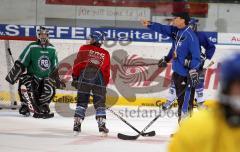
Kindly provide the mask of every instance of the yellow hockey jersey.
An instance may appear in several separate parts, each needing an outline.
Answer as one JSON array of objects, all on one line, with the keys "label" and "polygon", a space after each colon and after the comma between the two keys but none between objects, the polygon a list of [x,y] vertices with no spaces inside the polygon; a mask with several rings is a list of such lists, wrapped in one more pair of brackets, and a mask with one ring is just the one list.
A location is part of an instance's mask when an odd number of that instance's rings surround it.
[{"label": "yellow hockey jersey", "polygon": [[236,128],[231,127],[226,123],[225,118],[220,110],[220,106],[216,106],[211,109],[201,111],[194,113],[192,117],[182,122],[181,126],[177,132],[173,137],[170,142],[169,147],[169,152],[240,152],[240,127]]}]

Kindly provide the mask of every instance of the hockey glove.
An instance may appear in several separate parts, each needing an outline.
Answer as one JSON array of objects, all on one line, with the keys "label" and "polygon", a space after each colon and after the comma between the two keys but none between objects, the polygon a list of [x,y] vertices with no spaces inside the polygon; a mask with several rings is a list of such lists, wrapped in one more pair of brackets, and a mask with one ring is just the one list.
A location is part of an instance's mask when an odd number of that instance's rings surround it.
[{"label": "hockey glove", "polygon": [[66,88],[66,84],[62,81],[57,79],[56,82],[56,88],[61,89],[62,89]]},{"label": "hockey glove", "polygon": [[164,57],[160,59],[158,63],[158,67],[167,67],[167,62],[169,61],[165,55]]},{"label": "hockey glove", "polygon": [[66,88],[66,86],[64,82],[60,79],[59,75],[53,78],[55,82],[55,87],[58,89],[62,89]]},{"label": "hockey glove", "polygon": [[192,88],[193,86],[193,88],[197,86],[199,83],[199,77],[198,73],[195,69],[191,69],[189,72],[190,84]]},{"label": "hockey glove", "polygon": [[58,89],[64,89],[66,87],[65,83],[61,80],[58,72],[58,69],[57,68],[53,70],[49,77],[50,78],[54,80],[55,82],[55,87]]},{"label": "hockey glove", "polygon": [[5,79],[11,84],[13,85],[13,84],[17,82],[17,81],[23,73],[24,73],[25,69],[24,65],[19,61],[17,61],[19,60],[15,61],[14,65],[8,74]]}]

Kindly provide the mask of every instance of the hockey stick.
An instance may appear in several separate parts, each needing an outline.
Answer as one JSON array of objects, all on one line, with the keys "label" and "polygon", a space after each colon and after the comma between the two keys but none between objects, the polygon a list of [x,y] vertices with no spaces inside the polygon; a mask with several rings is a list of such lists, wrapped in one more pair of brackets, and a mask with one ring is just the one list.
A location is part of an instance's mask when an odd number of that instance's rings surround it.
[{"label": "hockey stick", "polygon": [[12,53],[9,47],[8,49],[7,49],[10,56],[13,64],[14,64],[15,61],[12,55]]},{"label": "hockey stick", "polygon": [[203,69],[204,71],[205,69],[205,71],[214,64],[216,63],[213,61],[212,61],[207,65],[208,66]]},{"label": "hockey stick", "polygon": [[122,59],[120,59],[116,56],[111,57],[116,61],[122,66],[127,66],[131,67],[138,66],[147,66],[158,65],[158,63],[149,63],[135,64],[122,64],[124,63],[120,60]]},{"label": "hockey stick", "polygon": [[[182,113],[186,114],[187,112],[188,114],[189,101],[190,99],[192,86],[188,85],[187,84],[187,88],[185,93],[184,100],[182,107]],[[214,64],[214,61],[212,61],[203,69],[204,73],[208,68]]]},{"label": "hockey stick", "polygon": [[145,66],[158,65],[158,63],[148,63],[144,64],[130,64],[132,65],[128,64],[123,64],[123,66],[129,66],[131,67],[134,66],[132,67],[137,66]]},{"label": "hockey stick", "polygon": [[[124,140],[135,140],[140,137],[140,135],[146,131],[160,116],[161,118],[161,113],[159,114],[145,127],[139,134],[134,136],[122,134],[123,133],[118,133],[118,138]],[[179,97],[184,93],[187,88],[187,87],[178,95],[179,96],[175,98],[174,100],[178,99],[178,97]]]},{"label": "hockey stick", "polygon": [[[214,61],[212,61],[204,68],[203,69],[203,73],[210,67],[214,64],[215,64]],[[173,102],[174,104],[174,99],[173,101],[167,101],[165,104],[166,107],[169,107],[165,109],[167,109],[172,106]],[[164,109],[164,106],[163,107]]]},{"label": "hockey stick", "polygon": [[[143,132],[142,133],[132,125],[126,120],[111,109],[109,108],[111,107],[106,107],[106,111],[107,110],[109,111],[123,122],[135,131],[142,136],[146,137],[155,136],[156,132],[155,134],[155,131],[145,132],[147,133]],[[100,104],[101,103],[101,99],[100,101],[98,101],[94,104],[95,106]],[[103,86],[97,85],[94,86],[102,87]],[[78,82],[82,84],[82,83],[86,83],[84,82]],[[91,94],[89,95],[93,97],[93,94]]]},{"label": "hockey stick", "polygon": [[122,121],[135,131],[139,134],[140,137],[140,135],[146,137],[155,136],[156,132],[155,134],[155,131],[146,132],[144,131],[141,132],[133,126],[122,117],[120,116],[108,107],[107,110],[108,110]]},{"label": "hockey stick", "polygon": [[[132,125],[126,120],[111,109],[109,108],[111,107],[107,107],[105,108],[109,111],[123,122],[126,124],[135,131],[142,136],[147,137],[155,136],[156,132],[155,134],[155,131],[146,132],[142,132],[142,133]],[[96,105],[100,104],[99,100],[97,104],[96,102],[95,105]],[[92,93],[91,96],[93,96]]]},{"label": "hockey stick", "polygon": [[[160,113],[159,115],[158,115],[144,128],[139,134],[134,136],[122,134],[123,133],[118,133],[118,135],[117,135],[119,139],[126,140],[135,140],[141,135],[155,122],[161,115]],[[154,133],[155,135],[155,131],[153,131]]]}]

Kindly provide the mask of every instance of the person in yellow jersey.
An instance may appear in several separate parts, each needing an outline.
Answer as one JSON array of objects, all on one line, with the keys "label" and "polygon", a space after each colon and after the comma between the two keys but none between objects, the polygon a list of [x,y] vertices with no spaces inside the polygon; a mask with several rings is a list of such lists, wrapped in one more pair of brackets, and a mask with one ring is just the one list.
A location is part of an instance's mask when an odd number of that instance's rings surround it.
[{"label": "person in yellow jersey", "polygon": [[220,75],[220,81],[221,87],[219,93],[219,99],[217,105],[207,110],[204,110],[194,113],[192,117],[183,121],[179,129],[176,133],[171,140],[168,148],[169,152],[240,152],[240,54],[236,54],[230,59],[225,60],[222,64]]}]

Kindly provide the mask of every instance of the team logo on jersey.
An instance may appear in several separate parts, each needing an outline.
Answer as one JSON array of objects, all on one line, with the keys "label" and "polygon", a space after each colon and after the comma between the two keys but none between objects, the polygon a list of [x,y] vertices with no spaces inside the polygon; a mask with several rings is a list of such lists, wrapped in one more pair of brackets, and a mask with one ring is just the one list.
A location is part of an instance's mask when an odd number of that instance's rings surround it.
[{"label": "team logo on jersey", "polygon": [[44,71],[49,69],[51,65],[50,61],[48,56],[41,56],[38,61],[38,64],[41,69],[44,70]]}]

